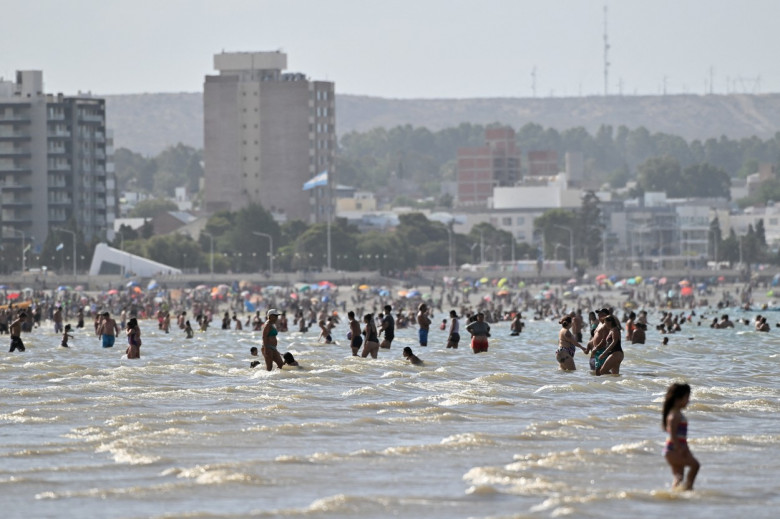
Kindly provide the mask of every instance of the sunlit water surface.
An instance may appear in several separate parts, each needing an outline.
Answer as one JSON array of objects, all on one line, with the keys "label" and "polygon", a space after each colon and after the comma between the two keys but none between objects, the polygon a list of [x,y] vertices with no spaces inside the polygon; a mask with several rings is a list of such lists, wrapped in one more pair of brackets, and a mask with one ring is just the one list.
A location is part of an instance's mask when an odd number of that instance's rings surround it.
[{"label": "sunlit water surface", "polygon": [[[24,337],[29,349],[23,354],[0,353],[0,499],[4,517],[397,517],[683,517],[776,517],[780,496],[776,480],[780,473],[780,393],[778,328],[762,335],[739,323],[734,331],[689,325],[663,348],[658,332],[649,331],[648,345],[624,345],[626,356],[620,377],[594,377],[579,351],[576,373],[559,372],[554,356],[558,324],[530,321],[521,337],[508,336],[508,323],[495,324],[488,354],[473,355],[465,343],[457,350],[445,350],[445,332],[432,329],[428,348],[418,348],[415,329],[399,330],[391,351],[381,350],[379,360],[350,357],[343,323],[334,334],[340,345],[317,344],[315,332],[280,334],[280,351],[293,351],[302,368],[279,370],[250,369],[249,347],[260,344],[259,332],[210,330],[186,341],[178,330],[169,335],[157,331],[155,322],[143,321],[142,360],[121,359],[125,345],[103,350],[96,337],[79,330],[70,350],[58,347],[59,340],[48,327]],[[690,447],[703,465],[694,493],[670,492],[671,474],[662,456],[661,402],[668,384],[683,378],[694,387],[688,414]],[[407,344],[426,362],[423,367],[411,367],[400,355]]]}]

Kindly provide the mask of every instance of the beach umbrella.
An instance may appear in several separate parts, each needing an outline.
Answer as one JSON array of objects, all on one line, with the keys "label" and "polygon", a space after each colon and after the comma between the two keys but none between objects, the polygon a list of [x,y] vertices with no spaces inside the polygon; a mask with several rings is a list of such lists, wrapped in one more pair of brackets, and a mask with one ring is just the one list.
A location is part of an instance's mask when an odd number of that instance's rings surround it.
[{"label": "beach umbrella", "polygon": [[483,284],[489,283],[489,278],[487,277],[483,277],[478,281]]},{"label": "beach umbrella", "polygon": [[626,282],[625,278],[624,280],[621,280],[614,283],[614,287],[619,288],[625,286]]},{"label": "beach umbrella", "polygon": [[508,282],[508,279],[506,278],[502,278],[498,280],[497,287],[501,288],[505,286]]},{"label": "beach umbrella", "polygon": [[612,275],[607,279],[612,282],[614,283],[619,280],[618,279],[617,275]]},{"label": "beach umbrella", "polygon": [[773,297],[774,295],[774,291],[772,290],[770,290],[766,293],[767,297]]},{"label": "beach umbrella", "polygon": [[643,281],[643,277],[641,276],[635,276],[635,278],[634,278],[637,284],[642,282]]},{"label": "beach umbrella", "polygon": [[693,294],[693,287],[689,286],[685,286],[681,288],[680,294],[683,296],[692,296]]},{"label": "beach umbrella", "polygon": [[489,295],[485,295],[483,298],[484,301],[489,302],[491,301],[491,296]]},{"label": "beach umbrella", "polygon": [[575,297],[573,292],[571,291],[567,291],[563,293],[563,297],[568,299],[569,298],[573,298]]},{"label": "beach umbrella", "polygon": [[305,292],[311,290],[311,286],[307,284],[302,284],[297,287],[297,290],[301,292]]},{"label": "beach umbrella", "polygon": [[298,294],[296,293],[292,293],[288,296],[292,299],[297,300],[298,298]]},{"label": "beach umbrella", "polygon": [[573,285],[577,283],[577,279],[573,278],[571,278],[567,280],[566,284],[571,284]]},{"label": "beach umbrella", "polygon": [[126,285],[127,288],[135,287],[139,285],[140,284],[136,281],[129,281]]},{"label": "beach umbrella", "polygon": [[112,290],[108,290],[107,293],[109,295],[114,295],[118,294],[118,290],[116,289],[110,289]]},{"label": "beach umbrella", "polygon": [[323,295],[321,299],[322,302],[329,302],[330,300],[330,296],[328,295]]},{"label": "beach umbrella", "polygon": [[201,290],[205,290],[209,288],[205,285],[199,285],[195,287],[195,288],[196,291]]},{"label": "beach umbrella", "polygon": [[636,283],[637,283],[635,278],[629,278],[626,280],[626,284],[631,285],[636,285]]},{"label": "beach umbrella", "polygon": [[15,300],[19,298],[20,297],[20,293],[18,292],[13,292],[8,294],[7,294],[6,298],[10,300]]},{"label": "beach umbrella", "polygon": [[417,290],[412,290],[407,293],[407,298],[410,298],[417,297],[421,296],[421,292]]},{"label": "beach umbrella", "polygon": [[69,286],[60,286],[56,289],[59,291],[66,291],[71,290],[71,287]]},{"label": "beach umbrella", "polygon": [[378,295],[382,297],[386,297],[390,295],[390,293],[388,290],[384,289],[383,289],[378,292]]},{"label": "beach umbrella", "polygon": [[7,290],[8,288],[8,286],[6,285],[0,285],[0,290]]},{"label": "beach umbrella", "polygon": [[600,274],[595,277],[595,281],[600,283],[607,279],[609,277],[605,274]]},{"label": "beach umbrella", "polygon": [[132,291],[136,293],[142,293],[142,289],[138,286],[136,286],[132,288]]},{"label": "beach umbrella", "polygon": [[686,280],[682,280],[677,284],[681,287],[690,286],[690,281]]},{"label": "beach umbrella", "polygon": [[84,291],[84,286],[82,285],[77,285],[74,290],[78,292]]},{"label": "beach umbrella", "polygon": [[153,290],[158,288],[159,286],[158,282],[155,280],[151,280],[147,286],[147,290]]},{"label": "beach umbrella", "polygon": [[362,291],[366,291],[370,289],[369,285],[363,284],[358,287],[358,289]]},{"label": "beach umbrella", "polygon": [[718,282],[725,282],[725,276],[719,276],[717,279]]},{"label": "beach umbrella", "polygon": [[672,298],[676,297],[677,296],[677,292],[675,290],[671,289],[667,292],[667,297]]},{"label": "beach umbrella", "polygon": [[510,294],[511,293],[507,290],[501,290],[496,293],[497,296],[505,296]]},{"label": "beach umbrella", "polygon": [[525,281],[522,281],[518,282],[518,288],[524,288],[526,285]]},{"label": "beach umbrella", "polygon": [[397,293],[398,296],[401,297],[406,297],[408,293],[408,291],[404,290],[399,290]]},{"label": "beach umbrella", "polygon": [[667,282],[667,278],[665,277],[660,277],[662,278],[658,279],[658,284],[661,285],[665,285]]},{"label": "beach umbrella", "polygon": [[336,286],[335,284],[329,281],[322,281],[318,283],[318,286],[323,287],[332,288]]}]

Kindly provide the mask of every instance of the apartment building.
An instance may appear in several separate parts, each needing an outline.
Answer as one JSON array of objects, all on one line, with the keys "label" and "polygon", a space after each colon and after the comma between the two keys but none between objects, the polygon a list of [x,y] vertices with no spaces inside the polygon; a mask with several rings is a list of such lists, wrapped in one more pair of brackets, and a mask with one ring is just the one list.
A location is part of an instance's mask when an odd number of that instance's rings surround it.
[{"label": "apartment building", "polygon": [[485,145],[481,147],[460,148],[457,152],[457,191],[456,204],[460,207],[487,207],[489,198],[493,195],[493,187],[512,186],[521,179],[521,154],[516,146],[514,129],[507,127],[500,128],[488,128],[485,132]]},{"label": "apartment building", "polygon": [[[205,207],[208,212],[223,210],[237,210],[251,203],[259,203],[280,222],[297,219],[309,222],[325,221],[334,202],[328,191],[335,179],[334,163],[336,146],[334,82],[309,80],[304,74],[284,72],[287,67],[287,55],[281,52],[239,52],[214,55],[214,67],[220,75],[206,76],[204,86],[204,141]],[[327,187],[303,191],[303,184],[322,171],[329,171],[329,183]]]},{"label": "apartment building", "polygon": [[110,162],[111,145],[106,133],[104,100],[87,96],[72,97],[44,94],[42,71],[18,71],[14,81],[0,81],[0,218],[3,246],[23,242],[34,251],[39,250],[53,226],[77,230],[86,242],[95,237],[105,239],[114,215],[114,174]]}]

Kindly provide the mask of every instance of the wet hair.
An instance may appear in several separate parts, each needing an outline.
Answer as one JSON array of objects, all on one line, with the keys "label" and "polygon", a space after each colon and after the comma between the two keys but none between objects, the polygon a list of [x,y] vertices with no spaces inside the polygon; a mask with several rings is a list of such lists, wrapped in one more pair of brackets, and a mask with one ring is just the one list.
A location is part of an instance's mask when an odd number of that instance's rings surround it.
[{"label": "wet hair", "polygon": [[413,355],[413,352],[411,348],[407,346],[408,347],[404,347],[403,352],[404,355]]},{"label": "wet hair", "polygon": [[126,327],[128,330],[137,326],[137,319],[135,318],[130,318],[127,322]]},{"label": "wet hair", "polygon": [[260,365],[260,361],[252,361],[250,364],[250,368],[254,368],[259,365]]},{"label": "wet hair", "polygon": [[383,311],[390,313],[392,309],[391,305],[385,305],[383,309],[385,310]]},{"label": "wet hair", "polygon": [[286,364],[288,364],[292,365],[296,363],[295,359],[291,352],[286,352],[283,354],[283,358]]},{"label": "wet hair", "polygon": [[560,320],[559,323],[562,326],[567,326],[571,324],[572,322],[572,317],[567,315]]},{"label": "wet hair", "polygon": [[369,313],[364,315],[363,320],[367,323],[372,321],[373,319],[373,314],[372,314]]},{"label": "wet hair", "polygon": [[71,331],[71,326],[70,324],[66,324],[64,328],[65,333],[66,332]]},{"label": "wet hair", "polygon": [[673,383],[668,389],[664,400],[662,420],[663,429],[665,430],[667,425],[667,417],[673,406],[680,398],[690,395],[691,389],[688,383]]},{"label": "wet hair", "polygon": [[355,316],[355,312],[350,310],[347,314],[347,315],[349,319],[353,319]]},{"label": "wet hair", "polygon": [[449,314],[450,316],[451,317],[456,318],[457,316],[457,312],[455,310],[451,310]]},{"label": "wet hair", "polygon": [[611,328],[615,328],[620,326],[619,325],[616,318],[612,315],[608,315],[605,319],[605,323],[609,324]]},{"label": "wet hair", "polygon": [[250,348],[250,354],[255,355],[256,355],[258,351],[257,347],[254,347],[254,346]]}]

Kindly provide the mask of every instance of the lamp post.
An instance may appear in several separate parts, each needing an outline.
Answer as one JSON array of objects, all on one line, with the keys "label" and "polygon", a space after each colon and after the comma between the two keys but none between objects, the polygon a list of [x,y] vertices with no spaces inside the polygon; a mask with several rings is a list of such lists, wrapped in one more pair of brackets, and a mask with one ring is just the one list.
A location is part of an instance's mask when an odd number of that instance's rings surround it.
[{"label": "lamp post", "polygon": [[[271,235],[269,234],[256,231],[252,231],[254,235],[265,237],[269,239],[270,246],[269,249],[269,271],[272,276],[273,274],[273,240]],[[330,257],[328,257],[328,261],[330,261]],[[328,266],[330,269],[330,264]]]},{"label": "lamp post", "polygon": [[553,227],[559,228],[565,230],[569,232],[570,242],[569,248],[570,256],[570,268],[574,271],[574,262],[573,257],[574,253],[573,244],[573,238],[574,232],[570,227],[553,224]]},{"label": "lamp post", "polygon": [[214,247],[213,236],[207,232],[203,231],[200,233],[208,237],[210,241],[210,274],[212,279],[213,279],[214,273],[213,267]]},{"label": "lamp post", "polygon": [[73,250],[73,270],[74,284],[77,278],[77,269],[76,265],[77,265],[76,259],[77,255],[76,244],[76,233],[62,228],[54,228],[55,231],[71,234],[72,238]]}]

